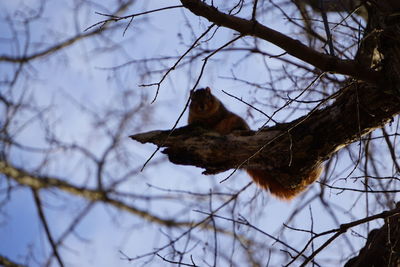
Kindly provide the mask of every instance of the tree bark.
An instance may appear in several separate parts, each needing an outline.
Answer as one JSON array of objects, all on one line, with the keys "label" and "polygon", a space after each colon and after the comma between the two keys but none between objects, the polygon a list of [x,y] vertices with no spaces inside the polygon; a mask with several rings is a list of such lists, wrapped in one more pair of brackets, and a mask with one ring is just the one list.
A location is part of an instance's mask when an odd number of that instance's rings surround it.
[{"label": "tree bark", "polygon": [[[130,138],[143,143],[149,142],[166,148],[163,152],[168,155],[171,162],[184,165],[191,165],[204,168],[206,174],[213,174],[235,168],[267,169],[283,185],[289,188],[296,187],[319,165],[330,157],[339,149],[359,139],[364,135],[390,122],[394,116],[400,113],[400,89],[399,73],[400,59],[399,40],[400,32],[397,13],[393,13],[393,2],[380,3],[379,8],[372,9],[371,19],[367,34],[373,33],[377,41],[373,43],[383,56],[379,72],[370,69],[370,62],[345,61],[337,58],[321,54],[293,39],[251,20],[247,20],[223,13],[197,0],[181,0],[182,4],[196,15],[204,17],[216,24],[233,29],[244,35],[252,35],[271,42],[281,47],[291,54],[323,70],[331,70],[348,75],[359,80],[350,80],[347,86],[320,104],[308,114],[292,122],[281,124],[255,132],[244,132],[223,136],[190,127],[186,127],[169,131],[158,131],[134,135]],[[383,30],[373,32],[376,27]],[[336,99],[331,105],[328,100]],[[317,63],[315,57],[320,57]],[[369,48],[371,54],[374,49]]]},{"label": "tree bark", "polygon": [[322,109],[316,109],[307,115],[289,123],[281,124],[258,131],[238,132],[225,136],[191,127],[185,127],[172,131],[156,131],[134,135],[131,138],[142,143],[153,143],[160,147],[166,147],[163,153],[167,154],[171,162],[184,165],[191,165],[204,168],[206,174],[213,174],[236,168],[249,168],[269,170],[281,184],[291,188],[299,184],[317,166],[330,157],[339,149],[359,139],[363,136],[391,121],[394,116],[400,113],[399,99],[375,86],[361,82],[355,82],[339,92],[334,103]]},{"label": "tree bark", "polygon": [[[397,213],[396,215],[386,218],[384,224],[381,228],[372,230],[369,234],[365,246],[360,250],[359,255],[349,260],[343,267],[374,267],[372,266],[398,267],[400,264],[400,214]],[[398,202],[396,210],[400,207]]]}]

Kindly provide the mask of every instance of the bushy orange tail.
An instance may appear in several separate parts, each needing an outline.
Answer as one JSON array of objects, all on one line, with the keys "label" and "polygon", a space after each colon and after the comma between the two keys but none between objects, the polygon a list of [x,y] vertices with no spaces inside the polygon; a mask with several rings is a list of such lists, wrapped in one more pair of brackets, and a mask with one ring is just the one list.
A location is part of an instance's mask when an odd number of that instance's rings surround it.
[{"label": "bushy orange tail", "polygon": [[275,196],[281,199],[286,200],[290,200],[295,197],[306,189],[308,185],[309,185],[318,179],[323,169],[322,167],[318,167],[311,172],[307,179],[303,180],[303,182],[295,188],[287,188],[283,186],[275,179],[265,170],[259,170],[247,169],[246,171],[259,186],[271,192]]}]

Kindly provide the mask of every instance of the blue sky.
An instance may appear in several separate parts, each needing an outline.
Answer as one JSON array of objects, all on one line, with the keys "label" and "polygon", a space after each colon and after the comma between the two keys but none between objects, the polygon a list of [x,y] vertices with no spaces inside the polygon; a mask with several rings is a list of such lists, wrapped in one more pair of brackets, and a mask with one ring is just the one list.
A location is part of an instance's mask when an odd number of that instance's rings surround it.
[{"label": "blue sky", "polygon": [[[178,55],[185,50],[177,33],[182,30],[187,34],[182,38],[189,44],[190,36],[183,20],[186,15],[197,35],[210,24],[180,10],[170,10],[147,16],[149,24],[134,21],[123,37],[121,28],[105,39],[88,40],[72,46],[50,57],[34,61],[26,70],[30,80],[21,79],[12,92],[16,95],[26,91],[26,99],[51,110],[44,115],[45,124],[64,142],[81,144],[96,155],[101,155],[109,141],[103,130],[84,109],[89,110],[101,117],[104,110],[128,110],[137,106],[140,101],[140,95],[146,95],[146,108],[150,107],[148,122],[139,120],[143,117],[137,116],[131,123],[131,130],[140,125],[141,131],[171,128],[184,106],[189,94],[189,89],[200,70],[201,62],[195,63],[193,68],[174,71],[162,86],[156,103],[150,103],[155,93],[155,87],[142,88],[138,86],[142,82],[138,70],[131,65],[121,69],[117,73],[106,69],[135,59],[155,57],[165,55]],[[97,204],[77,228],[78,236],[70,236],[62,254],[69,266],[134,266],[129,262],[121,260],[120,249],[132,257],[147,252],[168,242],[162,236],[159,226],[147,224],[138,218],[103,205]],[[18,262],[24,263],[24,259],[29,253],[29,244],[35,244],[34,253],[45,259],[49,248],[42,228],[39,224],[31,193],[26,189],[18,189],[4,207],[5,216],[0,216],[0,241],[0,254],[5,255]],[[218,183],[230,173],[228,172],[214,176],[203,176],[199,168],[173,165],[167,161],[153,168],[149,167],[129,180],[119,189],[151,195],[161,193],[147,184],[170,189],[190,190],[205,193],[211,189],[225,191],[245,185],[250,180],[244,172],[239,172],[222,185]],[[63,40],[102,19],[95,11],[107,12],[115,1],[108,1],[101,6],[83,7],[79,9],[78,28],[71,22],[73,3],[69,1],[50,1],[45,7],[45,15],[30,28],[33,43],[28,53],[35,51],[36,45],[45,47],[52,42],[43,37],[50,36],[58,40]],[[252,100],[253,90],[237,82],[223,78],[232,74],[229,66],[242,58],[243,54],[232,54],[228,57],[221,53],[208,65],[200,87],[211,86],[214,93],[234,112],[246,117],[248,107],[221,92],[227,91],[246,100]],[[82,155],[74,151],[53,151],[51,161],[45,169],[47,173],[65,179],[69,182],[91,186],[95,184],[92,173],[95,167],[90,163],[82,162]],[[46,213],[52,223],[52,230],[56,236],[63,232],[68,223],[88,202],[59,192],[47,192],[42,195],[46,204]],[[277,233],[287,217],[299,203],[286,203],[271,199],[265,192],[256,203],[261,210],[249,215],[260,228],[267,229],[269,233]],[[43,123],[21,114],[20,121],[32,121],[26,128],[16,134],[17,140],[31,147],[52,146],[48,142]],[[154,150],[155,146],[138,144],[126,138],[122,140],[120,145],[129,152],[129,162],[132,169],[140,167]],[[241,78],[259,82],[268,82],[268,76],[256,65],[263,64],[262,57],[256,57],[251,64],[241,64],[235,70]],[[15,165],[29,169],[35,167],[44,159],[39,153],[28,153],[15,149],[10,152]],[[310,207],[318,220],[314,225],[314,231],[322,231],[336,225],[326,214],[323,206],[314,203]],[[162,202],[149,206],[143,201],[142,206],[163,215],[172,214],[182,208],[182,203],[171,204]],[[22,2],[29,6],[37,6],[37,1],[1,1],[0,8],[12,15],[16,9],[23,7]],[[355,197],[347,192],[340,195],[332,194],[327,198],[335,205],[347,208]],[[233,37],[232,32],[221,29],[217,38],[211,42],[211,48],[216,48]],[[147,7],[136,4],[124,15],[165,5],[165,1],[150,1]],[[310,227],[309,215],[310,209],[300,210],[295,222],[305,227]],[[247,116],[253,130],[262,125],[265,118],[253,110],[252,117]],[[265,18],[264,22],[283,31],[288,31],[283,19]],[[283,51],[262,41],[259,46],[273,54],[278,54]],[[3,19],[0,25],[0,36],[7,39],[11,34]],[[0,54],[14,54],[13,43],[0,46]],[[119,164],[108,166],[114,175],[125,173]],[[268,62],[273,68],[281,68],[283,64],[271,58]],[[243,197],[251,197],[257,190],[254,185]],[[365,215],[364,210],[352,209],[351,213],[361,216]],[[188,211],[188,218],[198,218],[196,212]],[[277,120],[286,118],[287,112],[277,114]],[[308,238],[298,233],[300,245]],[[10,65],[2,63],[0,67],[11,72]],[[113,121],[105,121],[106,126],[114,127]],[[178,125],[185,126],[187,114]],[[124,98],[126,92],[133,92],[134,96]],[[153,161],[164,158],[159,152]],[[315,183],[310,191],[315,192],[319,185]],[[281,82],[283,90],[290,86],[285,82]],[[272,114],[273,108],[264,108],[265,112]],[[303,114],[299,112],[292,115],[292,119]],[[257,217],[260,212],[264,216],[262,221]],[[146,82],[158,81],[156,76]],[[168,1],[169,6],[180,2]],[[343,155],[343,162],[351,161]],[[126,131],[126,136],[135,132]]]}]

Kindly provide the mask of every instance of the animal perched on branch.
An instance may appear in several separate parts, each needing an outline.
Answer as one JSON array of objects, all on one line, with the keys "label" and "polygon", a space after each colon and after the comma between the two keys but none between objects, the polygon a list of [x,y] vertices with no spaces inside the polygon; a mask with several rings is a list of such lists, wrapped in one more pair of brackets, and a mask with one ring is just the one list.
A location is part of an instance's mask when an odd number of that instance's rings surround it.
[{"label": "animal perched on branch", "polygon": [[[228,134],[236,130],[250,130],[249,126],[244,120],[244,119],[228,110],[215,96],[211,94],[211,89],[208,87],[204,89],[198,89],[192,93],[188,120],[189,125],[195,125],[207,129],[215,131],[222,135]],[[301,184],[294,188],[283,185],[270,175],[268,170],[254,169],[246,169],[247,172],[258,185],[269,191],[275,196],[282,199],[288,200],[293,198],[303,191],[320,176],[323,167],[316,167],[309,175],[306,179],[303,179]]]}]

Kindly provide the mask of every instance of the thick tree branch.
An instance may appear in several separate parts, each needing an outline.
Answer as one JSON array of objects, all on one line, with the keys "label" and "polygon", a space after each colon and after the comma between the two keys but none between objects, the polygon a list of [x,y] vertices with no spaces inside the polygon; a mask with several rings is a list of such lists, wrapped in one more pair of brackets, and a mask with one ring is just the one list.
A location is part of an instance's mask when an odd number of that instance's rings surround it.
[{"label": "thick tree branch", "polygon": [[167,154],[171,162],[184,165],[191,165],[204,168],[206,174],[212,174],[235,168],[251,168],[268,170],[284,185],[291,187],[298,185],[315,167],[328,158],[339,149],[356,140],[375,129],[383,126],[391,120],[394,115],[400,113],[399,99],[370,84],[364,83],[354,83],[340,91],[334,103],[322,109],[316,109],[307,115],[289,123],[280,124],[258,132],[244,132],[223,136],[194,128],[190,126],[176,129],[171,135],[170,131],[156,131],[134,135],[130,137],[142,143],[150,142],[162,147],[166,147],[163,153]]},{"label": "thick tree branch", "polygon": [[226,27],[236,31],[243,35],[249,35],[254,36],[272,43],[281,48],[291,55],[312,65],[324,71],[328,71],[350,76],[361,80],[373,82],[378,81],[380,76],[379,73],[370,69],[356,61],[352,60],[344,60],[325,54],[316,51],[303,44],[299,41],[263,25],[254,20],[248,20],[231,15],[226,14],[219,11],[214,7],[210,6],[199,0],[181,0],[181,3],[195,15],[201,16],[218,25]]},{"label": "thick tree branch", "polygon": [[394,267],[399,266],[400,258],[400,208],[399,202],[394,210],[385,212],[388,214],[392,213],[390,217],[385,216],[385,224],[381,228],[372,230],[369,234],[365,246],[360,250],[359,255],[349,260],[344,266],[349,267],[383,266]]},{"label": "thick tree branch", "polygon": [[16,263],[1,255],[0,256],[0,266],[11,267],[23,267],[25,266],[17,263]]}]

